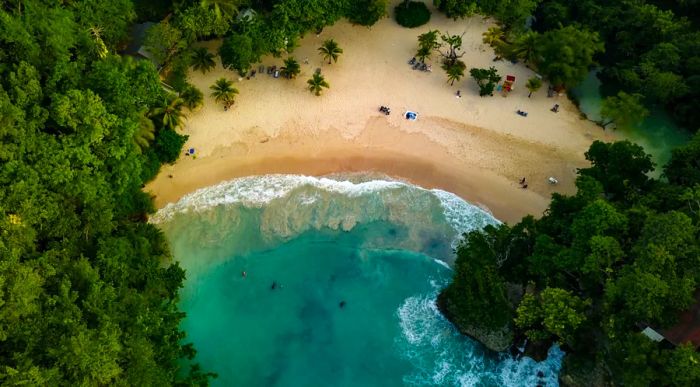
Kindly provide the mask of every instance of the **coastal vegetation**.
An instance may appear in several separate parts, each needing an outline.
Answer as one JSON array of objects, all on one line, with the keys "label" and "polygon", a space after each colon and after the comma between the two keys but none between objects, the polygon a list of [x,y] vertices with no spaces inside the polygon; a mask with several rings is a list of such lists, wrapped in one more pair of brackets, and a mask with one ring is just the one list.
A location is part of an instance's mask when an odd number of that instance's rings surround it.
[{"label": "coastal vegetation", "polygon": [[315,72],[311,78],[307,82],[309,91],[315,95],[320,96],[323,89],[330,87],[329,83],[325,80],[324,76],[319,73],[320,72]]},{"label": "coastal vegetation", "polygon": [[592,165],[579,171],[576,183],[579,192],[572,196],[553,194],[550,206],[541,220],[528,216],[515,225],[488,226],[483,230],[468,234],[458,248],[453,282],[438,296],[440,309],[464,332],[510,329],[517,342],[528,338],[527,350],[535,353],[557,342],[568,352],[564,367],[567,374],[587,375],[588,379],[578,380],[584,385],[599,385],[605,382],[626,385],[695,385],[700,383],[700,371],[678,371],[700,361],[700,355],[687,345],[671,348],[652,341],[641,334],[641,329],[648,325],[658,329],[668,328],[678,321],[679,314],[695,302],[694,294],[700,282],[700,214],[698,210],[700,178],[689,166],[698,167],[700,134],[691,143],[673,152],[672,160],[664,170],[665,179],[651,179],[646,175],[654,169],[650,157],[637,145],[628,142],[604,143],[595,141],[585,155]]},{"label": "coastal vegetation", "polygon": [[539,90],[540,89],[542,85],[542,81],[540,78],[536,77],[531,77],[533,78],[529,78],[526,84],[526,88],[527,88],[529,93],[527,98],[531,98],[532,94]]},{"label": "coastal vegetation", "polygon": [[[458,18],[468,17],[476,13],[493,16],[500,26],[491,28],[484,36],[484,42],[493,46],[498,55],[515,60],[522,60],[546,77],[557,87],[571,88],[577,85],[593,66],[600,66],[599,76],[614,94],[621,90],[631,95],[637,93],[647,109],[657,106],[666,108],[678,124],[694,132],[700,119],[700,89],[698,75],[700,71],[700,39],[697,10],[690,2],[677,2],[658,0],[623,0],[619,1],[599,0],[572,1],[564,0],[434,0],[435,6],[449,17]],[[535,16],[529,29],[526,21],[530,15]]]},{"label": "coastal vegetation", "polygon": [[330,64],[337,61],[339,57],[343,52],[342,47],[341,49],[336,41],[332,39],[328,39],[323,42],[322,46],[318,48],[319,54],[326,60],[328,60],[328,64]]},{"label": "coastal vegetation", "polygon": [[[0,383],[7,385],[189,385],[206,383],[207,375],[189,361],[195,354],[179,327],[183,315],[176,307],[185,272],[172,262],[167,242],[159,230],[144,221],[155,210],[151,199],[140,187],[156,175],[162,163],[175,161],[186,138],[176,131],[183,118],[182,101],[163,89],[155,66],[150,61],[138,61],[115,54],[136,14],[131,1],[47,2],[28,0],[3,4],[0,10],[0,140],[0,357]],[[170,60],[181,45],[164,38],[167,45],[155,51],[161,60]],[[170,25],[164,23],[156,32],[163,38],[170,37]],[[149,42],[155,46],[155,35],[151,34]]]},{"label": "coastal vegetation", "polygon": [[209,88],[212,90],[211,95],[217,103],[223,103],[225,110],[235,103],[235,96],[240,92],[233,86],[233,82],[225,78],[220,78]]},{"label": "coastal vegetation", "polygon": [[495,67],[491,67],[487,69],[479,68],[473,68],[470,70],[470,74],[476,81],[479,87],[479,94],[481,97],[488,96],[493,96],[493,92],[497,84],[501,80],[501,76],[498,73]]},{"label": "coastal vegetation", "polygon": [[284,60],[284,64],[281,68],[282,75],[289,79],[295,78],[301,71],[299,62],[293,57],[289,57]]},{"label": "coastal vegetation", "polygon": [[394,9],[396,22],[403,27],[412,28],[418,27],[425,24],[430,20],[431,14],[424,2],[418,1],[413,1],[405,0],[398,4]]}]

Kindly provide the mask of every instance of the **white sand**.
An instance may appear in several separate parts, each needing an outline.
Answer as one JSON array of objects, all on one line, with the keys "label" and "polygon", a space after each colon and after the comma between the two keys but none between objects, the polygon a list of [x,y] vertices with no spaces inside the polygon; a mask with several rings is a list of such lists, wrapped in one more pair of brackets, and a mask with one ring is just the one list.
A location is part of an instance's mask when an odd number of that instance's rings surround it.
[{"label": "white sand", "polygon": [[[515,220],[528,213],[538,215],[546,208],[551,191],[572,193],[575,169],[586,165],[583,154],[593,140],[605,134],[592,123],[579,118],[578,110],[564,97],[546,98],[546,85],[529,99],[524,83],[535,74],[523,65],[501,61],[493,62],[493,49],[481,43],[482,34],[492,23],[480,17],[454,21],[434,12],[430,24],[416,29],[401,28],[389,17],[370,28],[354,26],[342,21],[317,35],[307,35],[292,55],[301,63],[302,73],[293,81],[261,74],[250,80],[240,79],[237,73],[222,69],[220,65],[208,74],[192,73],[190,81],[205,93],[205,105],[190,115],[182,132],[190,136],[186,148],[196,148],[197,159],[185,157],[174,165],[164,167],[161,174],[146,187],[155,194],[158,207],[174,201],[191,191],[223,180],[250,174],[279,173],[325,174],[335,172],[368,170],[382,172],[426,186],[442,188],[489,207],[503,220]],[[449,86],[436,56],[432,59],[433,73],[412,70],[407,62],[415,53],[418,35],[431,29],[437,29],[455,34],[465,32],[462,59],[467,65],[466,78]],[[468,68],[495,66],[503,77],[507,74],[516,75],[515,90],[507,96],[479,97],[477,84],[468,76]],[[209,97],[209,88],[220,76],[233,80],[240,93],[233,108],[226,112]],[[334,38],[344,50],[337,63],[324,63],[316,48],[327,38]],[[331,87],[318,98],[306,90],[306,80],[320,67]],[[419,121],[410,123],[401,116],[406,109],[419,112]],[[282,58],[265,57],[262,64],[282,66]],[[529,179],[529,190],[521,190],[516,181],[524,175]],[[380,105],[391,106],[392,114],[387,117],[377,111]],[[556,176],[560,184],[552,187],[546,183],[547,176]],[[554,103],[561,104],[559,113],[549,112]],[[528,111],[528,118],[515,114],[516,109]],[[219,42],[208,42],[207,47],[215,50]],[[461,90],[462,98],[455,98],[456,90]]]}]

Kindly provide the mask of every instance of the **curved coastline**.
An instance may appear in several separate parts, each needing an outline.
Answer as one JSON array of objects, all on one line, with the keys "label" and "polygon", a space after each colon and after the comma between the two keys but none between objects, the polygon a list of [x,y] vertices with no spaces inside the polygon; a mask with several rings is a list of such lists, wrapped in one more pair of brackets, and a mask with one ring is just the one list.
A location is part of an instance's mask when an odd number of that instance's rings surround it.
[{"label": "curved coastline", "polygon": [[[583,154],[593,140],[614,136],[579,118],[578,109],[565,97],[547,98],[543,91],[528,98],[526,87],[518,87],[506,97],[479,98],[473,79],[466,78],[452,86],[446,84],[442,72],[422,73],[411,70],[406,61],[414,52],[418,34],[434,28],[465,33],[463,47],[468,66],[481,67],[496,66],[502,74],[514,74],[522,84],[535,73],[523,65],[493,60],[493,50],[481,42],[481,34],[492,22],[477,17],[456,21],[435,14],[433,20],[423,27],[407,31],[386,18],[368,30],[342,21],[318,34],[305,37],[291,56],[307,60],[299,77],[293,80],[277,79],[261,74],[249,81],[219,66],[207,74],[191,73],[188,80],[202,90],[207,90],[216,79],[223,77],[234,80],[240,94],[235,106],[227,112],[207,94],[203,108],[190,114],[182,131],[190,137],[185,147],[195,149],[197,158],[183,157],[174,165],[164,167],[158,177],[146,186],[146,191],[155,194],[157,208],[176,201],[189,192],[238,177],[268,174],[300,174],[314,176],[347,172],[378,172],[428,188],[436,188],[455,193],[468,201],[488,208],[499,219],[512,223],[529,214],[539,217],[546,208],[551,192],[573,193],[576,168],[587,166]],[[321,41],[330,37],[336,39],[346,51],[337,64],[323,63],[315,50]],[[332,85],[321,97],[312,96],[305,88],[305,79],[319,67]],[[409,122],[399,117],[404,109],[416,110],[421,113],[419,121]],[[378,106],[388,104],[395,113],[387,117],[377,111]],[[279,65],[282,59],[269,56],[262,59],[264,65]],[[560,184],[552,187],[546,183],[548,176],[556,176]],[[527,118],[518,117],[514,112],[521,108],[531,112]],[[554,101],[561,105],[559,114],[548,111]],[[521,189],[517,181],[526,176],[530,187]],[[217,49],[218,41],[203,43],[211,49]],[[455,92],[460,89],[462,98],[455,98]]]}]

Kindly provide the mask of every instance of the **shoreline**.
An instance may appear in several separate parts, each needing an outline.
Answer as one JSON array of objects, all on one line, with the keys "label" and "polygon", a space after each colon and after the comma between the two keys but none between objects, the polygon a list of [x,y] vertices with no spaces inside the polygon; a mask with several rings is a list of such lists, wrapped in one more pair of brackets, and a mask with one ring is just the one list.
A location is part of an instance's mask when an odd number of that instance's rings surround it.
[{"label": "shoreline", "polygon": [[[477,17],[456,21],[434,13],[429,25],[414,29],[401,28],[391,19],[383,19],[370,29],[353,26],[342,20],[318,35],[306,35],[292,55],[303,63],[301,75],[295,80],[278,79],[262,74],[248,80],[219,66],[207,74],[190,72],[189,81],[205,93],[204,106],[190,114],[181,131],[190,136],[184,148],[196,148],[196,158],[182,156],[174,165],[166,165],[144,189],[154,195],[157,209],[178,200],[190,192],[238,177],[267,174],[298,174],[316,176],[348,172],[377,172],[430,189],[436,188],[451,192],[472,203],[486,208],[502,221],[512,223],[529,214],[539,217],[548,206],[551,192],[574,194],[575,170],[589,165],[583,155],[592,141],[611,136],[580,117],[578,110],[566,97],[546,98],[546,88],[529,98],[523,83],[535,73],[523,65],[492,61],[494,51],[481,43],[481,35],[493,22]],[[406,63],[415,49],[417,35],[435,27],[453,33],[465,32],[463,47],[468,68],[496,66],[502,74],[516,74],[519,86],[507,96],[479,97],[475,82],[468,76],[451,87],[433,57],[433,73],[415,72]],[[208,95],[209,86],[220,77],[236,80],[234,86],[241,91],[235,105],[227,112]],[[345,51],[337,63],[329,65],[317,55],[316,49],[322,40],[333,37]],[[331,85],[319,98],[305,90],[306,79],[319,67]],[[400,117],[405,110],[419,111],[419,119],[413,123]],[[269,56],[262,59],[264,65],[280,65],[282,59]],[[389,117],[377,112],[380,105],[389,105],[393,112]],[[527,119],[516,115],[514,110],[523,108],[530,112]],[[201,44],[214,51],[220,42],[210,41]],[[524,176],[528,181],[528,189],[521,189],[517,182]],[[557,177],[559,184],[553,187],[546,182],[549,176]],[[560,104],[559,114],[548,111],[554,102]],[[456,90],[461,90],[462,98],[455,98]]]}]

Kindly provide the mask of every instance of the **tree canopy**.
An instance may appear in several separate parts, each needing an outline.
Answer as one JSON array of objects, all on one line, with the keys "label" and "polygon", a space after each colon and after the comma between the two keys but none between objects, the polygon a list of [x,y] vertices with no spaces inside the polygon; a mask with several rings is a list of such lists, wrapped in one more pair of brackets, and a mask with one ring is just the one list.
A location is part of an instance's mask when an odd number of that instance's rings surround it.
[{"label": "tree canopy", "polygon": [[[188,360],[195,354],[179,327],[183,314],[177,309],[178,293],[185,273],[172,259],[164,236],[144,219],[154,210],[151,198],[140,189],[143,183],[154,176],[164,159],[159,152],[165,139],[173,136],[179,143],[174,155],[179,154],[185,138],[165,127],[161,118],[150,120],[166,97],[155,68],[149,61],[137,61],[114,54],[136,16],[130,0],[51,3],[27,0],[4,5],[0,10],[0,137],[0,324],[0,383],[10,385],[185,385],[206,383],[207,376]],[[167,60],[175,45],[149,34],[152,47],[161,49],[160,59]]]},{"label": "tree canopy", "polygon": [[[639,146],[628,142],[604,143],[595,141],[585,156],[593,166],[579,170],[576,195],[570,196],[553,194],[549,208],[538,221],[529,216],[513,226],[502,225],[466,234],[458,249],[453,281],[438,297],[440,307],[448,318],[461,329],[484,329],[497,331],[505,324],[513,330],[515,337],[527,337],[533,346],[545,347],[556,340],[568,351],[564,368],[602,376],[609,382],[627,385],[694,385],[700,383],[700,373],[687,369],[700,358],[689,346],[669,347],[661,345],[641,335],[639,326],[645,323],[662,330],[678,321],[679,314],[695,302],[694,295],[700,283],[700,186],[696,180],[678,178],[700,155],[696,140],[675,151],[664,172],[669,181],[651,179],[646,175],[654,169],[650,158]],[[503,294],[519,294],[513,288],[525,293],[521,298],[505,298]]]}]

